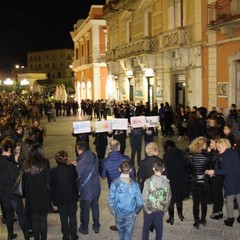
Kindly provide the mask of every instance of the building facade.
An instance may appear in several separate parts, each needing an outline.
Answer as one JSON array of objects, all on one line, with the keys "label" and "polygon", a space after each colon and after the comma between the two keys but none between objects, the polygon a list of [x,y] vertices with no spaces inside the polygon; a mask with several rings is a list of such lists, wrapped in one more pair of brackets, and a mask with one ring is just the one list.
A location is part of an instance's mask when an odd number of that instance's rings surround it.
[{"label": "building facade", "polygon": [[117,0],[117,1],[107,1],[104,11],[104,16],[107,21],[108,40],[107,63],[109,71],[109,75],[116,84],[121,99],[128,99],[135,102],[139,101],[148,102],[152,106],[154,102],[169,102],[172,106],[176,106],[181,103],[185,105],[201,105],[202,101],[202,75],[201,71],[202,63],[201,58],[202,54],[201,11],[201,1],[173,0],[164,1],[150,0],[135,0],[131,1]]},{"label": "building facade", "polygon": [[28,52],[27,57],[27,68],[28,72],[42,73],[46,73],[48,79],[68,78],[71,79],[73,76],[73,72],[70,66],[71,66],[73,57],[73,49],[57,49],[53,50],[41,51],[32,52]]},{"label": "building facade", "polygon": [[105,62],[106,42],[106,21],[102,18],[103,12],[103,6],[99,5],[92,5],[87,19],[81,19],[74,25],[74,29],[71,33],[71,36],[74,43],[74,51],[73,70],[75,74],[75,86],[78,102],[82,99],[93,99],[91,100],[105,99],[109,98],[109,94],[112,90],[110,85],[107,81],[108,72],[107,67]]},{"label": "building facade", "polygon": [[203,64],[202,68],[203,78],[203,104],[210,108],[216,106],[224,108],[228,108],[232,103],[236,104],[239,109],[240,107],[240,0],[220,0],[216,1],[210,0],[205,0],[203,3],[203,19],[203,59]]}]

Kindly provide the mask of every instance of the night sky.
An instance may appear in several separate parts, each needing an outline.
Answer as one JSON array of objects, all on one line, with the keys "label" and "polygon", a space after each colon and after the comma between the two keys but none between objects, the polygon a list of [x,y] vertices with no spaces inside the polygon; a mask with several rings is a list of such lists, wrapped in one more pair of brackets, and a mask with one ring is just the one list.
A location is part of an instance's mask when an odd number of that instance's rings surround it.
[{"label": "night sky", "polygon": [[26,65],[27,52],[62,48],[73,47],[72,39],[69,32],[73,30],[73,26],[80,18],[85,19],[88,15],[91,5],[94,4],[98,5],[100,4],[104,5],[106,0],[0,0],[0,67],[0,71],[9,72],[17,64]]}]

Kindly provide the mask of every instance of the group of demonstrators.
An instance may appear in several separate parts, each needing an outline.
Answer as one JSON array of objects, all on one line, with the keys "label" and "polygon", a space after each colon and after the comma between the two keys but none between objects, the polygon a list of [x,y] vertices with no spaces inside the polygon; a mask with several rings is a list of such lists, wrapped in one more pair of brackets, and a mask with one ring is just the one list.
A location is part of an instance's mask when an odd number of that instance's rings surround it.
[{"label": "group of demonstrators", "polygon": [[[142,240],[149,240],[149,231],[155,231],[156,239],[162,239],[164,213],[168,211],[167,223],[174,225],[174,207],[175,203],[179,220],[184,221],[184,202],[186,182],[191,186],[189,194],[192,194],[194,227],[198,229],[207,224],[207,202],[212,202],[212,213],[209,217],[216,220],[223,219],[223,200],[226,196],[226,203],[227,217],[224,221],[225,226],[233,226],[235,220],[234,215],[234,206],[238,205],[239,215],[236,222],[240,223],[240,165],[238,131],[239,127],[239,115],[234,103],[226,118],[221,110],[213,109],[208,113],[204,107],[184,107],[180,104],[175,114],[168,103],[161,104],[159,110],[156,103],[151,112],[148,103],[142,104],[119,103],[115,102],[112,106],[114,118],[110,124],[106,121],[96,121],[96,128],[93,132],[88,125],[75,124],[72,134],[76,139],[75,151],[76,155],[76,161],[69,161],[68,154],[65,150],[58,151],[55,155],[57,167],[50,169],[50,162],[44,155],[43,143],[44,137],[44,131],[39,122],[39,118],[34,118],[32,126],[24,126],[25,122],[11,114],[11,111],[5,110],[0,122],[1,134],[0,161],[0,200],[3,217],[2,221],[6,224],[8,232],[8,240],[17,238],[14,228],[15,212],[25,240],[33,237],[37,240],[46,240],[48,227],[47,218],[49,212],[53,211],[53,206],[57,207],[61,222],[62,240],[78,239],[78,232],[82,234],[89,234],[90,210],[92,214],[92,229],[97,235],[101,226],[100,222],[99,199],[101,192],[101,183],[100,178],[107,178],[109,190],[108,202],[109,208],[115,219],[115,224],[109,229],[118,231],[120,239],[128,240],[132,238],[136,216],[143,208],[143,217]],[[178,130],[179,138],[187,137],[190,144],[188,150],[178,149],[175,142],[171,139],[165,139],[163,146],[163,159],[159,157],[159,146],[154,142],[158,132],[158,127],[155,123],[156,116],[160,124],[160,130],[163,136],[173,137],[174,131],[172,126],[174,122]],[[23,196],[14,195],[12,190],[19,173],[23,173]],[[97,118],[107,120],[107,113],[109,107],[105,101],[100,101],[99,106],[100,111],[96,114]],[[77,204],[78,200],[80,209],[80,225],[77,229]],[[95,151],[90,150],[89,140],[90,136],[94,137]],[[113,138],[109,143],[110,152],[106,158],[105,154],[109,136]],[[131,148],[131,156],[124,155],[127,143]],[[92,103],[87,101],[84,112]],[[141,155],[144,144],[145,156]],[[129,143],[125,140],[129,134]]]}]

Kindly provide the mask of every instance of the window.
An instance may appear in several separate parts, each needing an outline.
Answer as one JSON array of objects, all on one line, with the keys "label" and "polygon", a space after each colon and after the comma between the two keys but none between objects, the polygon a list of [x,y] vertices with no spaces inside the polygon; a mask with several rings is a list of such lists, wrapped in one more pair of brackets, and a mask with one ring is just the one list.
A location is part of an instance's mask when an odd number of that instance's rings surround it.
[{"label": "window", "polygon": [[52,68],[55,68],[55,63],[52,63]]},{"label": "window", "polygon": [[83,58],[84,54],[84,47],[82,43],[81,45],[81,55]]},{"label": "window", "polygon": [[76,59],[77,61],[79,58],[79,49],[77,47],[75,51]]},{"label": "window", "polygon": [[130,22],[127,22],[126,31],[126,40],[127,42],[131,42],[132,40],[132,21],[128,21]]},{"label": "window", "polygon": [[150,11],[145,14],[144,25],[145,25],[144,28],[144,35],[147,36],[152,36],[153,32],[152,34],[152,12]]},{"label": "window", "polygon": [[87,63],[90,63],[90,47],[89,40],[87,40],[86,44],[87,42]]},{"label": "window", "polygon": [[58,78],[61,78],[61,72],[58,72]]}]

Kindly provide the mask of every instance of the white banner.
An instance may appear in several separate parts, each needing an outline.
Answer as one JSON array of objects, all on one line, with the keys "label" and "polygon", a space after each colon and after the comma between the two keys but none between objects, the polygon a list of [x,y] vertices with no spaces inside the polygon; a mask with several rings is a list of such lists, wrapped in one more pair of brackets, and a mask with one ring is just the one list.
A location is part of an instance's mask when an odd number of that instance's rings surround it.
[{"label": "white banner", "polygon": [[136,117],[132,117],[130,118],[131,126],[132,127],[134,128],[143,127],[145,126],[146,122],[145,116],[140,116]]},{"label": "white banner", "polygon": [[74,134],[87,133],[91,132],[91,126],[90,121],[82,121],[78,122],[73,122],[73,130]]},{"label": "white banner", "polygon": [[112,131],[112,126],[111,121],[106,120],[104,121],[96,121],[95,124],[95,132],[107,132]]},{"label": "white banner", "polygon": [[128,126],[128,119],[122,118],[116,118],[112,119],[112,129],[115,130],[127,130]]},{"label": "white banner", "polygon": [[146,118],[146,127],[149,127],[147,128],[152,127],[158,127],[159,123],[159,116],[149,116],[147,117]]}]

